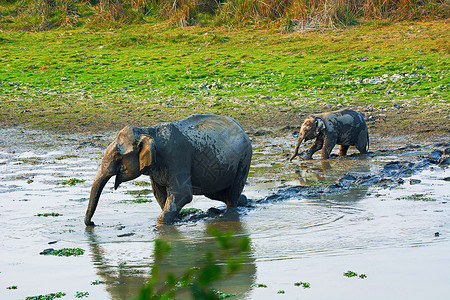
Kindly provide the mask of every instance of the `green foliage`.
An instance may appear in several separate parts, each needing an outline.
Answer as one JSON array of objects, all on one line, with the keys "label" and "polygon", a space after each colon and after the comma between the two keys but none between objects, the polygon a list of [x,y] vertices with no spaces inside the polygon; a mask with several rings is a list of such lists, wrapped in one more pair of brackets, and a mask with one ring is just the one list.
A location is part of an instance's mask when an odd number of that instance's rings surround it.
[{"label": "green foliage", "polygon": [[62,214],[53,212],[49,213],[39,213],[35,215],[37,216],[48,217],[50,216],[55,217],[62,216]]},{"label": "green foliage", "polygon": [[306,282],[300,282],[302,281],[294,283],[295,286],[302,286],[304,288],[310,288],[310,283]]},{"label": "green foliage", "polygon": [[87,180],[83,179],[71,178],[72,179],[62,181],[61,183],[58,182],[57,184],[67,185],[70,186],[74,186],[79,183],[83,183]]},{"label": "green foliage", "polygon": [[185,209],[181,209],[181,211],[179,213],[180,216],[183,217],[188,215],[195,214],[203,211],[201,209],[193,208],[183,208]]},{"label": "green foliage", "polygon": [[[235,294],[226,294],[210,288],[214,283],[231,276],[242,268],[246,252],[250,250],[250,242],[248,237],[235,238],[231,231],[225,233],[214,227],[209,227],[208,231],[217,241],[218,250],[214,252],[210,251],[206,252],[200,267],[191,267],[184,271],[180,276],[173,273],[168,273],[165,279],[165,283],[162,288],[157,289],[157,285],[161,283],[159,276],[159,265],[164,256],[171,252],[171,248],[170,244],[158,239],[155,242],[155,247],[154,252],[155,262],[151,270],[151,278],[147,284],[140,290],[138,299],[171,299],[182,290],[189,290],[194,299],[222,299],[235,296]],[[220,262],[224,260],[228,262],[225,266]],[[228,261],[234,261],[230,265]]]},{"label": "green foliage", "polygon": [[356,272],[352,271],[348,271],[344,273],[343,274],[343,275],[350,278],[353,277],[359,277],[360,279],[364,279],[368,276],[365,274],[359,274],[359,276]]},{"label": "green foliage", "polygon": [[24,299],[26,300],[52,300],[57,298],[61,298],[67,294],[63,292],[58,292],[56,293],[52,293],[44,295],[33,296],[29,296]]},{"label": "green foliage", "polygon": [[126,195],[127,194],[139,197],[145,196],[150,194],[153,192],[149,189],[145,189],[141,190],[134,190],[126,191]]},{"label": "green foliage", "polygon": [[146,181],[137,181],[135,182],[132,183],[138,186],[151,186],[151,183]]},{"label": "green foliage", "polygon": [[151,199],[139,198],[135,198],[137,199],[133,199],[132,202],[135,203],[139,203],[137,204],[144,203],[151,203],[152,201]]},{"label": "green foliage", "polygon": [[7,287],[7,289],[12,290],[18,289],[17,288],[17,286],[16,285],[12,285],[12,286]]},{"label": "green foliage", "polygon": [[27,182],[27,184],[30,184],[34,182],[34,180],[32,179],[28,179]]},{"label": "green foliage", "polygon": [[268,285],[259,283],[257,284],[252,284],[253,287],[262,288],[267,288],[267,286]]},{"label": "green foliage", "polygon": [[232,297],[234,297],[237,295],[233,293],[224,293],[220,291],[216,290],[212,290],[215,295],[216,295],[218,299],[224,299]]},{"label": "green foliage", "polygon": [[285,291],[284,290],[280,290],[276,293],[279,294],[285,294]]},{"label": "green foliage", "polygon": [[87,297],[89,296],[89,292],[81,292],[77,291],[75,295],[75,298],[82,298]]},{"label": "green foliage", "polygon": [[318,182],[313,182],[312,185],[316,185],[318,186],[330,184],[332,183],[328,181],[316,181]]},{"label": "green foliage", "polygon": [[96,280],[92,282],[91,281],[91,285],[97,285],[104,284],[107,282],[105,281],[100,280]]},{"label": "green foliage", "polygon": [[64,248],[50,252],[51,255],[58,256],[67,256],[65,257],[74,256],[79,256],[84,254],[85,250],[80,248]]},{"label": "green foliage", "polygon": [[417,194],[414,194],[398,198],[395,199],[398,200],[404,200],[421,201],[436,201],[436,199],[432,198],[426,196],[426,194],[421,194],[415,193]]}]

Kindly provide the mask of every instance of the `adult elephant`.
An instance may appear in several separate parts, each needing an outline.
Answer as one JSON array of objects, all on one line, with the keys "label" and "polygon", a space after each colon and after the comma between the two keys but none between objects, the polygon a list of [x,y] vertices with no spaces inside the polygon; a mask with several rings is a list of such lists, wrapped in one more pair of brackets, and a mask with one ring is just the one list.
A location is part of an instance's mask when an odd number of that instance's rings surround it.
[{"label": "adult elephant", "polygon": [[311,115],[306,118],[301,127],[294,152],[290,159],[291,162],[298,154],[298,150],[301,143],[315,138],[316,140],[306,154],[306,159],[311,159],[313,154],[322,148],[322,159],[328,159],[332,150],[336,144],[341,145],[340,149],[339,156],[346,156],[349,146],[354,146],[363,154],[367,153],[369,141],[368,129],[363,114],[349,109],[343,109],[341,110]]},{"label": "adult elephant", "polygon": [[115,190],[123,182],[134,179],[143,174],[150,176],[154,195],[162,210],[161,214],[158,218],[158,224],[171,224],[178,215],[183,206],[192,201],[193,195],[204,195],[211,199],[225,202],[228,210],[237,206],[248,175],[252,153],[251,143],[240,124],[232,118],[214,115],[194,115],[177,122],[161,124],[147,128],[142,128],[127,126],[120,131],[114,141],[108,146],[96,175],[91,189],[90,198],[84,221],[87,226],[93,225],[92,218],[96,209],[102,190],[110,178],[115,175]]}]

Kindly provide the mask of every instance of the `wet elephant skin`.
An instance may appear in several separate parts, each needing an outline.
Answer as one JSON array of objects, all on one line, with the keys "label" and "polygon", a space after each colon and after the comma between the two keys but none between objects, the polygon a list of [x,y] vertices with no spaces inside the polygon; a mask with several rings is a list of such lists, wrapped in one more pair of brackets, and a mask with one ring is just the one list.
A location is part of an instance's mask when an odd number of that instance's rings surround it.
[{"label": "wet elephant skin", "polygon": [[97,206],[102,190],[111,177],[115,176],[115,189],[123,182],[134,179],[144,174],[150,176],[154,195],[162,210],[161,214],[158,218],[158,224],[171,224],[178,216],[179,211],[188,203],[192,201],[192,195],[204,195],[210,199],[222,201],[227,204],[227,210],[237,207],[243,189],[248,175],[252,154],[252,147],[248,137],[239,123],[231,118],[217,115],[194,115],[178,122],[162,124],[147,128],[142,128],[127,126],[119,132],[116,138],[107,148],[100,166],[95,177],[85,218],[85,225],[95,225],[91,220]]}]

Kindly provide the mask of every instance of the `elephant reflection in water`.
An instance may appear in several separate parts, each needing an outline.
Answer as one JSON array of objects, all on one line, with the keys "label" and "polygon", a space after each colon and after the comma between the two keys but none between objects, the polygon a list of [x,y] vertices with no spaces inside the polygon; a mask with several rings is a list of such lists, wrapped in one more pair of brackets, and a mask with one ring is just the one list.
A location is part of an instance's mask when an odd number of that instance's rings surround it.
[{"label": "elephant reflection in water", "polygon": [[[142,252],[142,262],[135,262],[117,266],[112,263],[111,259],[120,257],[120,254],[107,254],[106,248],[108,244],[101,244],[102,238],[96,234],[94,228],[87,228],[86,233],[90,242],[90,246],[93,256],[93,264],[97,269],[97,273],[107,285],[107,290],[110,294],[112,299],[129,299],[137,296],[139,289],[150,280],[150,270],[154,261],[154,257],[147,261],[145,257],[149,257],[153,251],[154,242],[146,243],[147,247]],[[171,250],[162,260],[158,261],[159,269],[159,283],[156,287],[157,291],[163,287],[166,275],[171,272],[178,276],[184,273],[188,268],[201,265],[207,251],[211,251],[219,255],[216,240],[207,233],[206,229],[197,239],[188,234],[183,233],[174,226],[165,226],[157,229],[155,238],[171,244]],[[216,283],[213,288],[222,292],[242,295],[250,291],[256,274],[256,266],[252,253],[245,253],[245,262],[243,268],[231,277]],[[228,220],[223,222],[216,222],[211,225],[224,232],[231,230],[238,236],[247,235],[240,222],[232,222]],[[184,291],[177,295],[176,299],[192,299],[189,291]],[[135,241],[131,243],[120,243],[122,253],[125,247],[134,248]],[[195,231],[198,225],[191,231],[194,235]],[[130,257],[124,257],[125,262]]]},{"label": "elephant reflection in water", "polygon": [[312,184],[320,182],[325,182],[330,181],[330,176],[331,164],[327,161],[321,161],[317,162],[313,162],[309,164],[302,163],[294,170],[301,185],[305,185]]},{"label": "elephant reflection in water", "polygon": [[[300,184],[303,185],[315,185],[330,184],[338,182],[346,174],[350,173],[359,176],[370,174],[370,166],[365,159],[346,159],[344,160],[336,160],[331,163],[328,161],[313,161],[303,162],[295,167],[295,172]],[[357,201],[363,199],[366,195],[369,187],[368,185],[360,186],[356,186],[347,190],[343,190],[332,194],[324,194],[320,197],[341,202],[352,201]]]}]

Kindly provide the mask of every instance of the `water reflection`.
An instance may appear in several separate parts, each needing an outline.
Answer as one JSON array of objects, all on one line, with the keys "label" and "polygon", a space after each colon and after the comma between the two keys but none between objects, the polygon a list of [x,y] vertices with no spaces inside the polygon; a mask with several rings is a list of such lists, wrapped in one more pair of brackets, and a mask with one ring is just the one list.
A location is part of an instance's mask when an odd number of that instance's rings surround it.
[{"label": "water reflection", "polygon": [[[89,246],[92,253],[92,259],[96,272],[107,285],[106,289],[113,299],[129,299],[137,296],[139,289],[148,281],[151,267],[154,262],[153,253],[154,239],[159,239],[171,244],[172,250],[159,263],[160,284],[156,286],[156,290],[164,289],[164,282],[167,274],[171,272],[178,276],[184,273],[188,268],[201,265],[207,251],[213,251],[220,258],[220,252],[217,247],[215,239],[208,234],[207,229],[210,224],[222,231],[233,231],[236,236],[244,236],[248,235],[241,222],[228,218],[216,220],[209,224],[203,224],[178,226],[166,226],[158,227],[153,231],[151,240],[115,243],[116,251],[124,253],[135,250],[134,256],[141,257],[127,264],[121,263],[117,264],[110,262],[121,255],[117,253],[111,253],[105,248],[111,248],[111,243],[102,243],[102,233],[96,233],[98,228],[85,230],[90,243]],[[212,288],[225,293],[233,293],[241,297],[250,292],[256,273],[255,259],[252,253],[245,253],[245,262],[243,267],[238,273],[226,278]],[[176,299],[191,299],[189,293],[177,294]],[[227,263],[220,260],[221,263]]]},{"label": "water reflection", "polygon": [[368,174],[371,170],[374,162],[364,157],[360,158],[340,158],[329,160],[313,160],[303,161],[294,166],[296,177],[301,185],[306,185],[326,183],[333,183],[340,179],[345,173],[360,174]]}]

